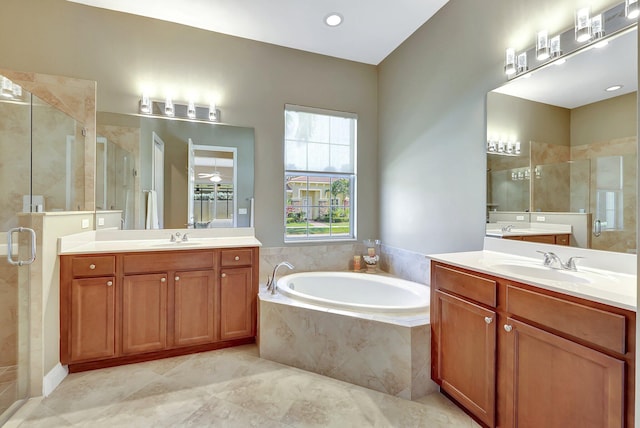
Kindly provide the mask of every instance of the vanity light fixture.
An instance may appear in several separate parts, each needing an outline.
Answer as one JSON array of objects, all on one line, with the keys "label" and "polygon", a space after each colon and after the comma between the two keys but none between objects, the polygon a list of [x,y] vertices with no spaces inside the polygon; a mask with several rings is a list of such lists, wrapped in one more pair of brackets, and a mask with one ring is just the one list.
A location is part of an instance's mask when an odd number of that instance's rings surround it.
[{"label": "vanity light fixture", "polygon": [[634,19],[638,18],[639,15],[640,17],[640,10],[639,1],[637,0],[625,0],[625,13],[626,17],[630,19]]},{"label": "vanity light fixture", "polygon": [[591,40],[591,31],[590,8],[588,7],[577,9],[575,17],[575,38],[577,42],[582,43]]},{"label": "vanity light fixture", "polygon": [[598,39],[604,37],[605,33],[603,17],[602,14],[600,14],[593,17],[592,16],[591,23],[591,32],[594,39]]},{"label": "vanity light fixture", "polygon": [[524,52],[520,54],[519,54],[517,58],[517,73],[522,73],[527,71],[528,70],[527,61],[527,54],[528,53]]},{"label": "vanity light fixture", "polygon": [[562,55],[560,36],[561,35],[556,35],[550,39],[550,55],[552,58],[556,58]]},{"label": "vanity light fixture", "polygon": [[613,92],[618,90],[622,88],[624,86],[622,85],[614,85],[605,89],[605,91],[609,92]]},{"label": "vanity light fixture", "polygon": [[544,30],[537,33],[536,57],[539,61],[547,60],[550,56],[550,49],[548,35],[548,30]]},{"label": "vanity light fixture", "polygon": [[144,93],[143,92],[140,102],[140,112],[144,114],[148,114],[151,113],[151,103],[148,95]]},{"label": "vanity light fixture", "polygon": [[187,109],[187,115],[189,119],[195,119],[196,117],[196,111],[195,104],[193,101],[189,101]]},{"label": "vanity light fixture", "polygon": [[165,102],[164,112],[166,116],[173,117],[175,113],[174,106],[172,101],[170,97],[167,97],[166,101]]},{"label": "vanity light fixture", "polygon": [[343,18],[341,14],[334,12],[332,12],[325,17],[324,21],[327,26],[332,27],[336,27],[340,25],[343,21]]},{"label": "vanity light fixture", "polygon": [[211,104],[209,108],[209,120],[214,122],[218,122],[220,119],[219,111],[217,108],[216,104]]},{"label": "vanity light fixture", "polygon": [[510,76],[516,73],[516,62],[515,49],[511,48],[507,48],[506,51],[505,68],[505,72],[507,76]]},{"label": "vanity light fixture", "polygon": [[9,79],[5,77],[2,77],[1,87],[0,90],[0,94],[2,97],[9,98],[13,98],[14,95],[13,90],[13,82]]}]

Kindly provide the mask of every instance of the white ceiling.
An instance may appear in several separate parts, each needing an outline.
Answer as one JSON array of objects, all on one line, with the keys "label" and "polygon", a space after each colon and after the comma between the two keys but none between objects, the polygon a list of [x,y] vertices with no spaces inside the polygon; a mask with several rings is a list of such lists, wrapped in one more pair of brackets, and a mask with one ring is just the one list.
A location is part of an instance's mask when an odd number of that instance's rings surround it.
[{"label": "white ceiling", "polygon": [[[635,28],[611,40],[608,45],[600,49],[590,48],[568,58],[566,63],[559,65],[550,64],[544,68],[531,72],[529,78],[520,77],[509,82],[494,91],[501,93],[539,102],[571,109],[584,105],[636,91],[638,82],[637,75],[637,30]],[[606,93],[605,89],[614,85],[624,85],[621,90]]]},{"label": "white ceiling", "polygon": [[[341,0],[306,1],[296,0],[68,0],[77,3],[144,16],[249,39],[374,65],[378,64],[439,10],[448,0]],[[324,18],[333,11],[341,14],[345,19],[340,26],[332,28],[324,24]]]}]

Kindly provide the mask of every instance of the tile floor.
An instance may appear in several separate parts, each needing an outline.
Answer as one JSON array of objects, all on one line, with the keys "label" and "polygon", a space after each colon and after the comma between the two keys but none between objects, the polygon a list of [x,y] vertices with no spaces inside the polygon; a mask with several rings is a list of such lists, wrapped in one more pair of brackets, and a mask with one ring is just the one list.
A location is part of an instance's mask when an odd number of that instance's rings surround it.
[{"label": "tile floor", "polygon": [[49,397],[27,403],[6,425],[7,428],[64,427],[225,427],[418,427],[479,427],[468,416],[438,392],[414,401],[409,401],[298,369],[261,359],[254,344],[240,347],[80,373],[70,374]]}]

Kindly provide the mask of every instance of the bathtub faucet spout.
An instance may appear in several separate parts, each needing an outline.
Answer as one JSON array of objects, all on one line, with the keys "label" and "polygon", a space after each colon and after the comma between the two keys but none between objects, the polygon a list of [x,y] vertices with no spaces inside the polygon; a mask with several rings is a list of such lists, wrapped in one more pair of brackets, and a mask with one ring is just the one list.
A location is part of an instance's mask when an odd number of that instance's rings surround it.
[{"label": "bathtub faucet spout", "polygon": [[288,262],[284,261],[275,266],[272,273],[271,277],[268,277],[266,286],[267,290],[271,292],[271,294],[275,294],[277,287],[276,275],[277,271],[281,266],[285,266],[292,270],[294,269],[294,266]]}]

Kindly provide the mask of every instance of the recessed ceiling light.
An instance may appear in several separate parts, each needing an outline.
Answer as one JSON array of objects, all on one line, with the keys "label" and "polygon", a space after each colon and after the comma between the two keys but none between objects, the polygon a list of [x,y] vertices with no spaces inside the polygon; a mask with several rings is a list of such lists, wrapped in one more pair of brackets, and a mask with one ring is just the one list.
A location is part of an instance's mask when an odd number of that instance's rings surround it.
[{"label": "recessed ceiling light", "polygon": [[331,13],[325,17],[325,22],[327,26],[334,27],[339,26],[343,21],[343,16],[338,13],[332,12],[334,13]]},{"label": "recessed ceiling light", "polygon": [[620,89],[624,86],[622,85],[614,85],[605,89],[605,91],[610,92],[612,92]]}]

